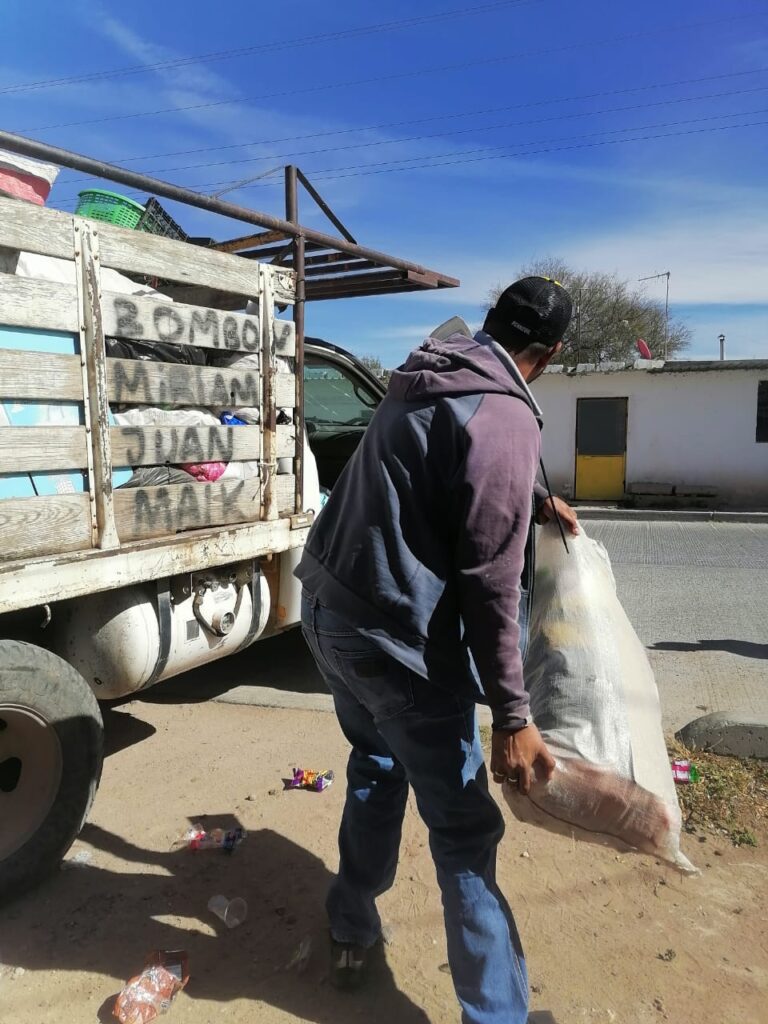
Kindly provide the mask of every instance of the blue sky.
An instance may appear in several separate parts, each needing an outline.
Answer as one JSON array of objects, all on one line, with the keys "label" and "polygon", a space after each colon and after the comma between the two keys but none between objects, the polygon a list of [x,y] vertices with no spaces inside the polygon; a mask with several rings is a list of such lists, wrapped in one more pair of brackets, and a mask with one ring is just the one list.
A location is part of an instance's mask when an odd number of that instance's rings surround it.
[{"label": "blue sky", "polygon": [[[207,192],[292,161],[306,171],[361,242],[461,278],[461,290],[311,304],[306,329],[394,365],[436,324],[456,313],[477,324],[491,286],[513,280],[521,266],[540,256],[559,255],[581,270],[615,271],[628,280],[670,269],[672,312],[687,319],[695,334],[689,356],[717,358],[717,334],[726,333],[728,357],[768,357],[768,201],[768,6],[758,0],[647,0],[642,6],[606,0],[494,2],[451,0],[313,3],[308,0],[284,0],[272,5],[234,0],[218,5],[140,0],[119,5],[86,0],[5,1],[0,12],[0,122],[5,128],[119,163]],[[6,91],[19,85],[255,46],[262,49],[243,55],[44,88]],[[235,224],[169,205],[188,233],[226,237],[243,232]],[[282,190],[268,181],[227,194],[241,204],[282,215]],[[83,176],[63,170],[48,204],[71,210]],[[327,226],[307,201],[301,218],[315,227]],[[408,19],[413,23],[354,34],[349,31]],[[189,108],[150,116],[125,116],[180,107]],[[663,280],[646,286],[663,299]]]}]

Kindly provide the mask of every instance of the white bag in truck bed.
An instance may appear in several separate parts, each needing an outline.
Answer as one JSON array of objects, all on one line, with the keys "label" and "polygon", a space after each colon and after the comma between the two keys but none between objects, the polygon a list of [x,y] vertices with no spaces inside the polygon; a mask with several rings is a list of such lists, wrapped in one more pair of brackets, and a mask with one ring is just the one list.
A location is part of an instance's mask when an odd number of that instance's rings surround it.
[{"label": "white bag in truck bed", "polygon": [[681,816],[662,730],[658,691],[646,653],[618,599],[609,559],[603,546],[582,533],[568,539],[569,553],[565,549],[555,524],[541,529],[536,550],[535,593],[525,674],[533,718],[558,765],[551,782],[535,781],[528,799],[509,783],[503,787],[508,802],[518,817],[557,831],[572,831],[573,826],[605,842],[612,838],[656,856],[686,872],[696,871],[679,849]]}]

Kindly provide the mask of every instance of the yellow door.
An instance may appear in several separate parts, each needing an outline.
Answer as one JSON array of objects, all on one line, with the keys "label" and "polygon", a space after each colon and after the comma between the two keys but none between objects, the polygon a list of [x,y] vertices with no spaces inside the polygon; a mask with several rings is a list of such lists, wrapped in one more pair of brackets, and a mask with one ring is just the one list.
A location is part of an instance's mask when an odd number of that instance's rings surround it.
[{"label": "yellow door", "polygon": [[617,500],[624,497],[625,485],[627,419],[627,398],[584,398],[577,401],[575,498],[579,500]]}]

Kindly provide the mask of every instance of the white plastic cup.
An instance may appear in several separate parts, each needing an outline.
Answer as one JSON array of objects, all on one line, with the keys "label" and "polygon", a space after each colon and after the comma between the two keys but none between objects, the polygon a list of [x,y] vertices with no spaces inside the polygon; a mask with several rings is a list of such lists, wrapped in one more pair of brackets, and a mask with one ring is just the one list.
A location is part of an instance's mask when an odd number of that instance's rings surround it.
[{"label": "white plastic cup", "polygon": [[231,900],[223,895],[214,895],[208,902],[208,909],[220,919],[228,929],[236,928],[246,920],[248,908],[245,900],[238,897]]}]

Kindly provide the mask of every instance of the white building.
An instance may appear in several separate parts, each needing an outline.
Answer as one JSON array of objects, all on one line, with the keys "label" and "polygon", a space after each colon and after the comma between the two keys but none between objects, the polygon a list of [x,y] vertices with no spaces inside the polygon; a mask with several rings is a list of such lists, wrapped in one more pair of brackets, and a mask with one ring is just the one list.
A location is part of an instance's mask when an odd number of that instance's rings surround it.
[{"label": "white building", "polygon": [[768,507],[768,360],[684,361],[638,361],[633,363],[550,367],[532,388],[544,414],[543,458],[554,492],[579,500],[632,500],[643,503],[684,504],[747,508]]}]

